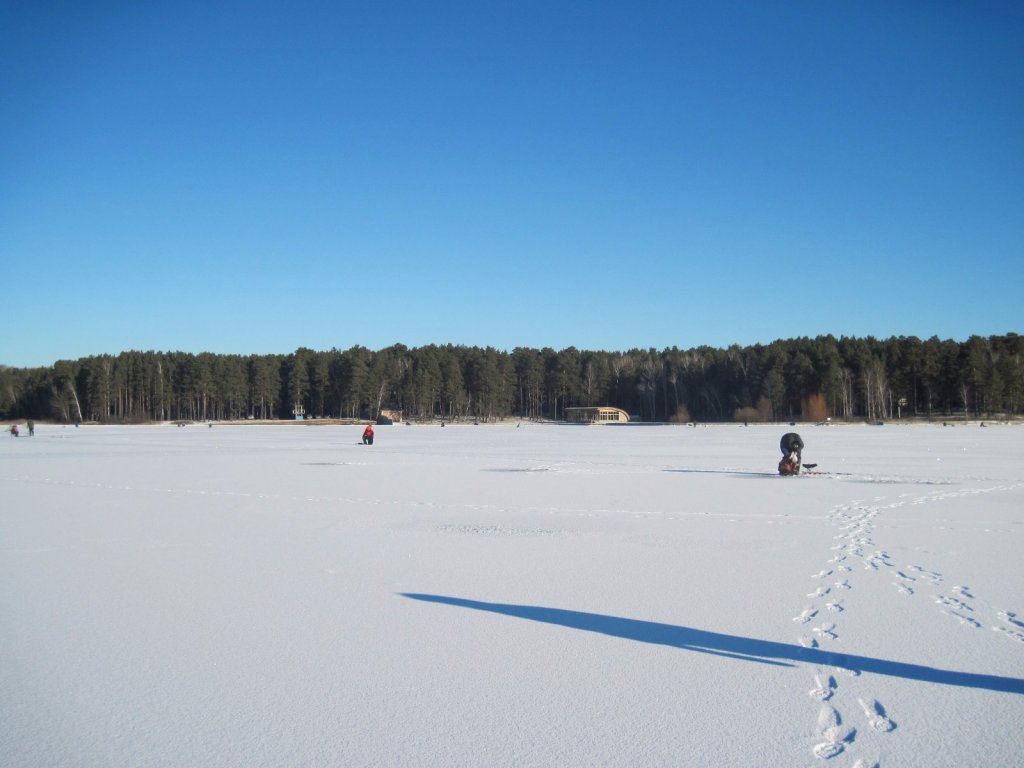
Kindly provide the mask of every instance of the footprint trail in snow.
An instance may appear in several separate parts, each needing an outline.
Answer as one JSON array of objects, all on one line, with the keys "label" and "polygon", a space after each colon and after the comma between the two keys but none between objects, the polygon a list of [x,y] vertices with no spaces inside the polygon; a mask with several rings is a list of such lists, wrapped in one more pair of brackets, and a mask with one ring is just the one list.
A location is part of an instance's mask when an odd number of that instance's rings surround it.
[{"label": "footprint trail in snow", "polygon": [[[836,530],[826,567],[809,577],[815,584],[806,597],[811,599],[792,621],[806,626],[817,620],[797,641],[804,648],[841,647],[841,624],[848,609],[846,595],[853,595],[859,579],[884,575],[901,595],[911,600],[922,594],[928,594],[939,610],[951,619],[965,631],[983,628],[987,624],[996,632],[1014,642],[1024,643],[1024,621],[1016,612],[997,608],[977,597],[970,586],[961,583],[948,588],[944,574],[916,562],[897,567],[889,553],[875,542],[875,519],[885,510],[909,504],[930,503],[953,497],[999,490],[995,488],[930,493],[915,499],[901,499],[886,505],[884,495],[867,502],[859,499],[833,509],[828,516]],[[878,699],[864,695],[856,696],[854,708],[851,694],[844,695],[839,680],[861,674],[838,665],[818,665],[808,695],[820,704],[817,721],[818,738],[810,750],[815,757],[825,760],[857,750],[857,729],[844,723],[844,707],[863,719],[865,730],[881,735],[897,731],[897,723]],[[874,757],[858,756],[852,768],[880,768],[880,762]]]}]

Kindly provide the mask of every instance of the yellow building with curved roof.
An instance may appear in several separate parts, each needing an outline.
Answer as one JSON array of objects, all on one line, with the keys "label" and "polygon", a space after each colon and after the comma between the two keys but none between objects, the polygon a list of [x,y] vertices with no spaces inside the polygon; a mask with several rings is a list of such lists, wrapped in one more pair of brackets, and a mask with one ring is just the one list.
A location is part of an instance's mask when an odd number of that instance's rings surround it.
[{"label": "yellow building with curved roof", "polygon": [[564,409],[564,419],[571,423],[600,424],[613,423],[629,423],[629,415],[623,410],[615,407],[601,406],[599,407],[570,407]]}]

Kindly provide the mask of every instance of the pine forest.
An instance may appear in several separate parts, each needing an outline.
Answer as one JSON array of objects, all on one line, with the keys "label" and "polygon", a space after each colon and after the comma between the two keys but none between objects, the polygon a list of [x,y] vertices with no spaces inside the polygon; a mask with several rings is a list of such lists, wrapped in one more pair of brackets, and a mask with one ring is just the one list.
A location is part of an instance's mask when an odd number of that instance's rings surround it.
[{"label": "pine forest", "polygon": [[900,337],[885,339],[823,336],[775,341],[767,345],[629,350],[625,352],[516,348],[510,352],[480,347],[433,345],[411,348],[399,344],[375,351],[359,346],[320,352],[302,347],[289,354],[234,355],[230,354],[132,351],[59,361],[46,368],[0,367],[0,419],[32,418],[62,422],[126,423],[175,420],[293,420],[298,412],[306,418],[373,419],[384,409],[399,410],[405,420],[493,421],[506,418],[560,420],[566,407],[604,405],[620,407],[637,420],[652,422],[883,420],[918,418],[1015,417],[1024,409],[1024,337],[1011,333],[962,341]]}]

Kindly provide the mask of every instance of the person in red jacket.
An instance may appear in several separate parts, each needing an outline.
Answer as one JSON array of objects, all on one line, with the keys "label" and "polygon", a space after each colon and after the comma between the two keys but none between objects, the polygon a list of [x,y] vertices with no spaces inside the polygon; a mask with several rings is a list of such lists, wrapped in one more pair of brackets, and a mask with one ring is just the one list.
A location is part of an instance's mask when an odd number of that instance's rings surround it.
[{"label": "person in red jacket", "polygon": [[363,444],[369,445],[373,445],[374,436],[374,432],[371,424],[367,424],[362,436],[362,440]]}]

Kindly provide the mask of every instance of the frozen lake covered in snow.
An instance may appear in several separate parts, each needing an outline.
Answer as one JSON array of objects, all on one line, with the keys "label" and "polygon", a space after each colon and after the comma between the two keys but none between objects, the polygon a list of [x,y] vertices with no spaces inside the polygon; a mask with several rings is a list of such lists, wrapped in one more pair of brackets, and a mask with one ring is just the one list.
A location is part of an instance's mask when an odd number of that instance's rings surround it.
[{"label": "frozen lake covered in snow", "polygon": [[0,441],[0,766],[874,766],[1024,765],[1024,426],[800,426],[806,461],[831,474],[784,479],[774,474],[783,426],[573,426],[525,424],[379,427],[373,447],[359,445],[360,427],[298,425],[81,427],[38,426],[35,436]]}]

